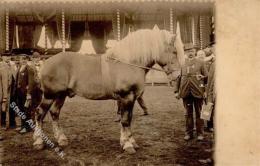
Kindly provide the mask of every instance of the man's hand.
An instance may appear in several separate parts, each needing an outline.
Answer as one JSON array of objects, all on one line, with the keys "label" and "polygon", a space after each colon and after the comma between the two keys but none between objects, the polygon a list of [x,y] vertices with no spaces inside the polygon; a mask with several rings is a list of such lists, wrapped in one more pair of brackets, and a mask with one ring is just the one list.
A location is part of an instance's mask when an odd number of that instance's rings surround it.
[{"label": "man's hand", "polygon": [[207,105],[211,106],[215,105],[211,102],[208,102]]},{"label": "man's hand", "polygon": [[24,105],[25,108],[29,108],[30,107],[32,103],[32,99],[30,94],[27,94],[26,99],[26,101]]},{"label": "man's hand", "polygon": [[200,74],[197,74],[196,77],[197,80],[201,80],[202,79],[206,77]]},{"label": "man's hand", "polygon": [[214,104],[210,102],[208,102],[205,106],[207,111],[210,111],[212,108]]},{"label": "man's hand", "polygon": [[3,104],[5,102],[7,102],[7,98],[6,97],[2,99]]}]

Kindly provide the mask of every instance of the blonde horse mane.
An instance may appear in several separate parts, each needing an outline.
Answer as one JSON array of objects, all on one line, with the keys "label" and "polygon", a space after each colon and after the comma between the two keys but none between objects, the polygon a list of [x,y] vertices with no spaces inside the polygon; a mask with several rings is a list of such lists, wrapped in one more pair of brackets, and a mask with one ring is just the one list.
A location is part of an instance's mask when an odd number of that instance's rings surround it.
[{"label": "blonde horse mane", "polygon": [[152,60],[158,60],[160,56],[160,54],[164,52],[166,48],[165,47],[171,42],[173,35],[169,32],[165,30],[161,30],[160,31],[158,27],[156,27],[152,30],[148,29],[144,29],[136,31],[131,33],[123,39],[121,41],[117,42],[115,46],[111,48],[107,51],[107,55],[128,62],[137,62],[145,64],[146,63],[151,61]]}]

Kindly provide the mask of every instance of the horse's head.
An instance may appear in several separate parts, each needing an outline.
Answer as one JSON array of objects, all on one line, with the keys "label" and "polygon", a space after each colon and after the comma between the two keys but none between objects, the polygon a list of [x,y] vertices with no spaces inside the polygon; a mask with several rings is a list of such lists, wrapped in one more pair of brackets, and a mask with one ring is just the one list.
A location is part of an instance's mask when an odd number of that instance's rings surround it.
[{"label": "horse's head", "polygon": [[183,45],[181,41],[180,36],[175,34],[172,34],[168,31],[164,30],[160,30],[160,37],[161,41],[163,44],[163,49],[156,61],[156,63],[160,65],[165,71],[167,75],[171,74],[176,68],[176,62],[179,63],[179,66],[182,66],[184,63],[185,58],[184,53]]},{"label": "horse's head", "polygon": [[[156,63],[160,65],[161,67],[165,69],[166,73],[169,74],[171,69],[171,65],[177,62],[182,66],[184,63],[184,51],[180,36],[172,34],[168,31],[164,30],[160,30],[156,25],[153,30],[149,29],[144,29],[136,31],[130,34],[120,41],[112,48],[107,51],[107,55],[117,59],[124,62],[132,64],[132,63],[136,64],[140,66],[151,67]],[[177,58],[175,57],[177,53]]]}]

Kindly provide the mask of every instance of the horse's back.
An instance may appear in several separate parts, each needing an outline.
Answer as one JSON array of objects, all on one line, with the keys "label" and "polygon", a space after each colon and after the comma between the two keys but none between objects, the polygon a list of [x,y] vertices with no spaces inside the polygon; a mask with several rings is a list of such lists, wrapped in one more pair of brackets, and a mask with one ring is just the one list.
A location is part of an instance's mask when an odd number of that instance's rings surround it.
[{"label": "horse's back", "polygon": [[73,91],[77,94],[81,96],[85,96],[91,98],[92,94],[103,94],[103,84],[101,66],[101,55],[83,55],[78,53],[70,52],[65,53],[60,53],[50,58],[45,62],[43,67],[41,71],[41,78],[44,91],[48,91],[54,93],[65,91]]}]

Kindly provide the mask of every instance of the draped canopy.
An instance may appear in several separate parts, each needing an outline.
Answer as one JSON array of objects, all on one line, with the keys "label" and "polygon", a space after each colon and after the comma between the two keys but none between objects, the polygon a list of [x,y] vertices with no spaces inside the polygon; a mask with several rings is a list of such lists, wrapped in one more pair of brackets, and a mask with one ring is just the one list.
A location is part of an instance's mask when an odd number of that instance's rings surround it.
[{"label": "draped canopy", "polygon": [[[120,40],[126,36],[131,32],[140,29],[151,29],[156,25],[161,29],[170,30],[170,12],[168,3],[154,2],[155,3],[146,2],[141,5],[137,2],[127,2],[132,8],[121,6],[117,3],[114,7],[112,4],[110,10],[103,10],[102,4],[97,8],[91,8],[88,6],[95,6],[94,1],[87,6],[90,8],[83,8],[84,4],[80,5],[76,3],[70,6],[70,8],[65,7],[65,39],[69,46],[69,50],[74,51],[78,51],[81,47],[83,40],[91,40],[94,50],[98,53],[104,53],[106,49],[106,45],[107,41],[112,39],[117,40],[118,33],[117,14],[114,9],[120,8]],[[50,46],[49,48],[54,48],[55,43],[62,40],[62,21],[61,8],[52,6],[47,7],[45,6],[51,3],[42,4],[42,9],[38,9],[36,6],[32,5],[28,8],[19,8],[19,9],[8,6],[10,8],[9,17],[9,48],[35,48],[40,38],[43,26],[45,26],[46,32]],[[194,8],[190,8],[193,12],[185,12],[180,8],[173,8],[172,23],[174,33],[176,30],[177,21],[179,21],[181,32],[181,36],[184,43],[195,42],[199,42],[202,37],[204,41],[204,45],[208,44],[212,37],[210,39],[210,17],[212,16],[212,12],[208,13],[201,23],[198,11],[195,17],[194,16]],[[4,28],[0,28],[0,49],[3,51],[6,45],[5,38],[6,33]],[[0,21],[1,27],[5,27],[5,13],[3,9],[1,13]],[[145,5],[152,7],[141,11]],[[194,26],[195,33],[192,35],[192,26]],[[21,5],[27,5],[27,0],[26,3],[21,3]],[[199,29],[201,25],[205,29]],[[201,36],[199,31],[203,31]],[[210,6],[211,2],[206,3]],[[192,22],[193,17],[196,18]],[[171,1],[169,4],[173,4]]]}]

